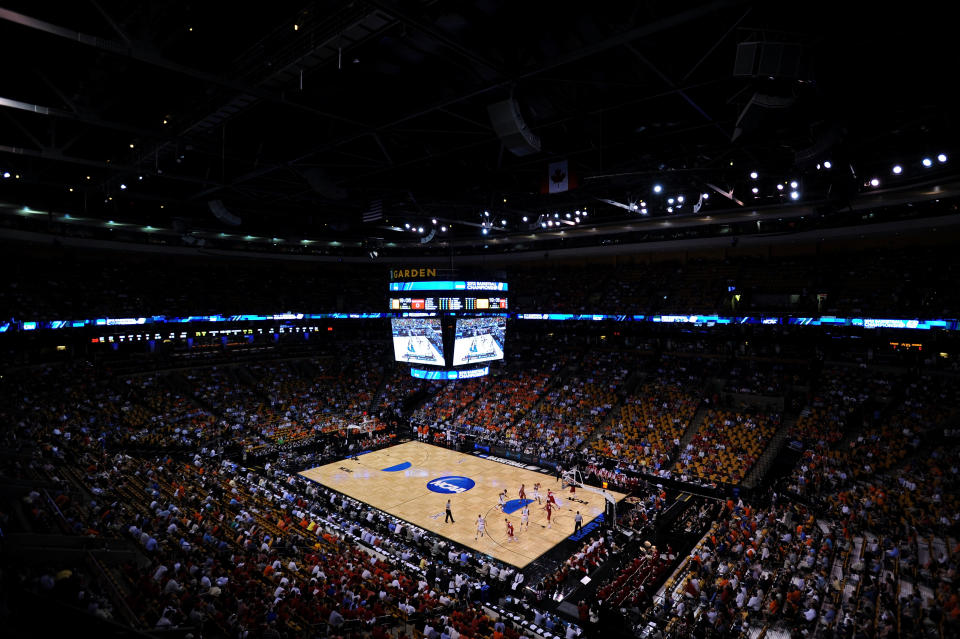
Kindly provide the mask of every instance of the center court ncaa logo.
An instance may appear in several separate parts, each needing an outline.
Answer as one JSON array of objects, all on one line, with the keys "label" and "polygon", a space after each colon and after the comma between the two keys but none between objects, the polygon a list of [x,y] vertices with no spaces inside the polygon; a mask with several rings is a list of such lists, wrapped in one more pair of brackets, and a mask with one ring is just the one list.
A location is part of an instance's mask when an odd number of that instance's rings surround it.
[{"label": "center court ncaa logo", "polygon": [[444,494],[457,494],[465,492],[471,489],[475,486],[475,481],[467,477],[459,476],[444,476],[428,482],[427,486],[431,491]]}]

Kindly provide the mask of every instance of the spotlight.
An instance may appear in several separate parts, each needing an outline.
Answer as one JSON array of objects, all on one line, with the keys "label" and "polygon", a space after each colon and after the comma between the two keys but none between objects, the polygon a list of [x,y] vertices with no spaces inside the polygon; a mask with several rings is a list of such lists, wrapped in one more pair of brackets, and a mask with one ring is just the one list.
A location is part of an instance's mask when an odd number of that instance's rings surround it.
[{"label": "spotlight", "polygon": [[432,224],[436,225],[437,223],[437,219],[434,218],[431,220]]},{"label": "spotlight", "polygon": [[527,216],[523,216],[522,219],[523,222],[528,222],[528,218]]},{"label": "spotlight", "polygon": [[447,231],[447,227],[445,226],[441,226],[441,232],[445,232]]},{"label": "spotlight", "polygon": [[570,219],[571,218],[571,214],[569,213],[567,213],[566,216],[567,219]]},{"label": "spotlight", "polygon": [[586,210],[585,209],[582,211],[582,215],[583,217],[587,217],[588,214]]},{"label": "spotlight", "polygon": [[942,163],[946,163],[948,158],[946,154],[942,153],[939,153],[937,157],[938,162]]},{"label": "spotlight", "polygon": [[709,193],[704,193],[703,192],[702,197],[704,200],[709,199],[710,196]]},{"label": "spotlight", "polygon": [[759,190],[758,187],[754,187],[751,189],[753,194],[758,194]]},{"label": "spotlight", "polygon": [[559,218],[559,213],[555,213],[554,216],[554,218]]},{"label": "spotlight", "polygon": [[781,191],[784,189],[784,185],[782,184],[778,184],[776,185],[778,190]]},{"label": "spotlight", "polygon": [[646,215],[648,214],[648,210],[646,208],[642,208],[640,211],[640,212],[642,215]]},{"label": "spotlight", "polygon": [[896,175],[900,175],[901,174],[903,170],[901,165],[894,165],[892,168],[892,173]]},{"label": "spotlight", "polygon": [[933,163],[931,159],[929,158],[923,158],[922,161],[923,166],[929,168]]},{"label": "spotlight", "polygon": [[502,226],[506,226],[507,222],[504,218],[503,220],[502,218],[501,223]]},{"label": "spotlight", "polygon": [[790,187],[793,189],[797,189],[798,185],[799,184],[795,181],[791,181],[790,183]]},{"label": "spotlight", "polygon": [[833,168],[832,167],[832,163],[829,161],[825,161],[823,164],[824,168],[829,169]]},{"label": "spotlight", "polygon": [[662,186],[658,184],[655,184],[653,188],[654,193],[658,193],[658,194],[662,192]]},{"label": "spotlight", "polygon": [[797,200],[799,197],[799,193],[796,191],[791,191],[790,196],[791,199],[793,200]]},{"label": "spotlight", "polygon": [[482,230],[482,234],[485,235],[489,234],[488,233],[488,229],[487,228],[483,228]]},{"label": "spotlight", "polygon": [[406,229],[410,229],[410,225],[409,223],[405,223],[405,225],[404,225]]},{"label": "spotlight", "polygon": [[490,217],[489,216],[489,211],[484,211],[484,216]]},{"label": "spotlight", "polygon": [[684,202],[684,196],[682,195],[678,195],[676,199],[677,199],[677,202],[682,203]]},{"label": "spotlight", "polygon": [[424,233],[424,229],[423,227],[419,227],[417,230],[420,234]]},{"label": "spotlight", "polygon": [[750,178],[753,179],[757,179],[758,177],[758,173],[755,171],[754,171],[750,173]]},{"label": "spotlight", "polygon": [[580,218],[578,217],[577,216],[574,220],[574,222],[578,224],[579,222],[580,224]]},{"label": "spotlight", "polygon": [[634,203],[635,204],[631,204],[631,210],[635,210],[634,211],[638,209],[638,205]]},{"label": "spotlight", "polygon": [[11,177],[11,176],[10,172],[6,171],[3,174],[3,178],[5,178],[6,179]]},{"label": "spotlight", "polygon": [[122,190],[126,190],[127,187],[126,184],[122,183],[120,185],[120,189]]},{"label": "spotlight", "polygon": [[546,222],[542,222],[541,225],[542,228],[547,228],[547,224]]},{"label": "spotlight", "polygon": [[668,198],[667,203],[673,205],[675,201],[674,198],[670,197],[672,198]]},{"label": "spotlight", "polygon": [[872,178],[870,181],[870,185],[874,187],[878,187],[880,183],[879,179],[877,178]]},{"label": "spotlight", "polygon": [[667,210],[668,213],[672,213],[673,211],[673,207],[668,207]]}]

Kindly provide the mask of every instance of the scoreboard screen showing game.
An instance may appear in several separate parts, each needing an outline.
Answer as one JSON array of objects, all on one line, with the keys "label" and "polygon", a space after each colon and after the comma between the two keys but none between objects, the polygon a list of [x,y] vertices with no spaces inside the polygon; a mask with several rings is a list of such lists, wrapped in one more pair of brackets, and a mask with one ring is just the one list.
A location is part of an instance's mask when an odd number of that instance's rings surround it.
[{"label": "scoreboard screen showing game", "polygon": [[458,366],[496,360],[502,360],[504,356],[504,349],[506,322],[504,317],[479,317],[481,318],[457,319],[456,326],[453,355],[453,365]]},{"label": "scoreboard screen showing game", "polygon": [[392,325],[393,343],[396,361],[415,364],[438,366],[444,366],[443,343],[440,320],[436,318],[392,318]]},{"label": "scoreboard screen showing game", "polygon": [[387,303],[392,315],[392,337],[396,361],[411,364],[411,375],[423,379],[459,380],[489,374],[488,362],[503,360],[509,288],[503,274],[461,269],[420,266],[391,269]]}]

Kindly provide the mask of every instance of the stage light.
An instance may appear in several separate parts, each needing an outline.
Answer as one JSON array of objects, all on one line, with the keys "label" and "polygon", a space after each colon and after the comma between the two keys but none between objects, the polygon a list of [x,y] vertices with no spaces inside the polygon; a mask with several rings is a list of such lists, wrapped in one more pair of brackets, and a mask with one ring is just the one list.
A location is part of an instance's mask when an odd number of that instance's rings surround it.
[{"label": "stage light", "polygon": [[684,202],[684,196],[682,195],[678,195],[676,199],[677,199],[677,202],[682,203]]},{"label": "stage light", "polygon": [[567,219],[570,219],[571,218],[571,214],[569,213],[567,213],[566,216]]},{"label": "stage light", "polygon": [[582,212],[582,216],[585,217],[587,217],[588,214],[586,209],[585,208]]},{"label": "stage light", "polygon": [[419,227],[417,230],[420,234],[424,233],[424,229],[423,227]]},{"label": "stage light", "polygon": [[547,228],[547,224],[546,222],[542,222],[541,225],[542,228]]},{"label": "stage light", "polygon": [[648,214],[648,210],[646,208],[642,208],[640,211],[640,212],[642,215],[646,215]]},{"label": "stage light", "polygon": [[759,190],[758,187],[754,187],[751,189],[753,194],[758,194]]},{"label": "stage light", "polygon": [[126,190],[127,187],[126,184],[122,183],[120,185],[120,189],[122,190]]},{"label": "stage light", "polygon": [[484,228],[482,230],[482,234],[485,235],[489,234],[488,233],[488,229]]},{"label": "stage light", "polygon": [[703,193],[702,196],[703,199],[705,200],[709,199],[710,195],[709,193]]},{"label": "stage light", "polygon": [[3,178],[5,178],[6,179],[11,177],[11,176],[10,172],[6,171],[3,174]]},{"label": "stage light", "polygon": [[668,198],[667,203],[673,205],[675,201],[674,198],[670,197],[672,198]]},{"label": "stage light", "polygon": [[870,181],[870,185],[874,187],[878,187],[880,183],[879,179],[877,178],[872,178]]},{"label": "stage light", "polygon": [[655,184],[653,188],[654,193],[658,193],[658,194],[662,192],[662,186],[658,184]]},{"label": "stage light", "polygon": [[673,207],[668,207],[667,210],[668,213],[672,213],[673,211]]},{"label": "stage light", "polygon": [[559,213],[555,213],[554,216],[554,218],[559,218]]},{"label": "stage light", "polygon": [[636,210],[638,209],[638,205],[634,203],[635,204],[631,204],[631,210]]},{"label": "stage light", "polygon": [[410,225],[409,223],[405,223],[405,225],[404,225],[406,229],[410,229]]},{"label": "stage light", "polygon": [[523,222],[528,222],[528,218],[527,216],[523,216],[522,219]]},{"label": "stage light", "polygon": [[784,189],[784,185],[782,184],[778,184],[776,185],[778,190],[781,191]]},{"label": "stage light", "polygon": [[799,184],[795,181],[791,181],[790,183],[790,187],[793,189],[797,189],[798,185]]},{"label": "stage light", "polygon": [[942,153],[939,153],[937,157],[938,162],[942,163],[946,163],[948,158],[946,154]]},{"label": "stage light", "polygon": [[758,177],[758,173],[755,171],[754,171],[750,173],[750,178],[753,179],[757,179]]},{"label": "stage light", "polygon": [[929,158],[923,158],[922,161],[923,166],[929,168],[933,163],[931,159]]},{"label": "stage light", "polygon": [[431,220],[432,224],[436,225],[437,224],[437,220],[438,219],[434,218]]},{"label": "stage light", "polygon": [[441,232],[445,232],[447,231],[447,227],[445,226],[441,226]]},{"label": "stage light", "polygon": [[577,217],[574,219],[575,223],[580,223],[580,219],[581,218]]},{"label": "stage light", "polygon": [[823,164],[824,168],[829,169],[833,168],[832,167],[832,163],[829,161],[825,161]]},{"label": "stage light", "polygon": [[489,211],[484,211],[484,216],[490,217],[489,216]]},{"label": "stage light", "polygon": [[793,200],[797,200],[799,197],[799,193],[796,191],[791,191],[790,196],[791,199]]},{"label": "stage light", "polygon": [[900,175],[901,174],[903,170],[901,165],[894,165],[892,168],[892,173],[896,175]]}]

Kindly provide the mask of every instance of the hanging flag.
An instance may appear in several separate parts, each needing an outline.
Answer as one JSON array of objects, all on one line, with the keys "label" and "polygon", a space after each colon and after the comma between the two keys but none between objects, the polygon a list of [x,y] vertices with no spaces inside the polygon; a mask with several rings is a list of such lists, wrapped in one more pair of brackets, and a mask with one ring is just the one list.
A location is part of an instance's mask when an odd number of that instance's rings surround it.
[{"label": "hanging flag", "polygon": [[383,218],[383,204],[382,199],[377,199],[371,201],[366,210],[362,214],[362,221],[365,223],[377,222]]},{"label": "hanging flag", "polygon": [[569,181],[568,160],[562,160],[548,164],[548,192],[552,194],[557,193],[566,192],[569,187]]}]

